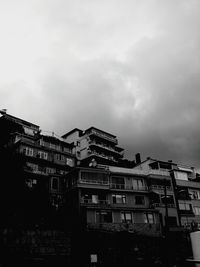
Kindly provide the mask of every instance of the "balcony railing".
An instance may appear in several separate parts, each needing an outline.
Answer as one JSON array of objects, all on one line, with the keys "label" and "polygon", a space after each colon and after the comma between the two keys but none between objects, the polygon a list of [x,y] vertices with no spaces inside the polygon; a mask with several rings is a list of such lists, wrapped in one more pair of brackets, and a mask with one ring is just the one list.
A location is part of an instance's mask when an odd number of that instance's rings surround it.
[{"label": "balcony railing", "polygon": [[117,162],[113,156],[108,156],[101,153],[95,152],[97,151],[91,150],[89,148],[88,152],[91,156],[94,155],[92,156],[97,156],[102,158],[108,160],[112,161]]},{"label": "balcony railing", "polygon": [[[164,190],[165,186],[161,185],[151,185],[150,188],[151,189],[153,190],[154,189]],[[170,186],[166,186],[166,189],[171,191],[172,189],[172,187]]]},{"label": "balcony railing", "polygon": [[79,183],[88,184],[103,185],[109,185],[109,181],[99,180],[95,180],[85,179],[81,179],[80,178]]},{"label": "balcony railing", "polygon": [[88,199],[82,198],[81,201],[82,204],[86,204],[97,205],[108,205],[111,203],[107,200],[97,200],[95,201],[91,199]]},{"label": "balcony railing", "polygon": [[[165,207],[165,204],[163,203],[155,203],[151,205],[154,207]],[[175,204],[167,204],[167,207],[170,208],[175,208]]]},{"label": "balcony railing", "polygon": [[107,140],[112,142],[116,144],[118,143],[116,138],[113,137],[108,135],[96,130],[92,129],[90,132],[90,134],[93,134]]},{"label": "balcony railing", "polygon": [[137,234],[143,235],[147,235],[152,236],[156,235],[156,236],[161,234],[161,229],[160,224],[138,223],[87,223],[87,230],[97,230],[111,232],[118,232],[125,231]]},{"label": "balcony railing", "polygon": [[89,144],[92,145],[102,148],[109,151],[113,152],[118,155],[122,156],[123,154],[123,152],[116,151],[114,148],[107,146],[106,145],[97,143],[93,141],[90,141]]},{"label": "balcony railing", "polygon": [[147,186],[137,186],[139,187],[135,186],[128,185],[122,184],[117,184],[111,183],[110,186],[111,189],[116,189],[125,190],[140,191],[146,191],[148,190]]},{"label": "balcony railing", "polygon": [[149,175],[153,175],[166,176],[170,176],[169,171],[167,170],[153,169],[151,169],[147,171]]}]

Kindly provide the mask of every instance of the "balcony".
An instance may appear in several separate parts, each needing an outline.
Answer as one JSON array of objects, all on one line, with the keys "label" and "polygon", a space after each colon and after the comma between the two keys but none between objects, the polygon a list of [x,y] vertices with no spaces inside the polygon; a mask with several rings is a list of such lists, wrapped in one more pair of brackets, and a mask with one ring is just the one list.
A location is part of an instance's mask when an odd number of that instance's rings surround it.
[{"label": "balcony", "polygon": [[109,185],[109,181],[107,180],[108,181],[104,180],[97,180],[85,179],[81,179],[80,178],[79,183],[87,184],[102,185]]},{"label": "balcony", "polygon": [[[165,204],[161,203],[155,203],[151,205],[155,208],[157,207],[161,208],[165,208]],[[176,208],[175,204],[167,204],[167,208]]]},{"label": "balcony", "polygon": [[111,189],[127,190],[136,191],[148,191],[148,190],[147,186],[142,186],[138,187],[129,185],[121,184],[117,184],[111,183],[110,186]]},{"label": "balcony", "polygon": [[119,143],[118,142],[116,138],[111,136],[107,134],[102,132],[95,129],[91,129],[90,133],[88,134],[91,135],[95,135],[103,139],[105,139],[109,141],[114,143],[115,144]]},{"label": "balcony", "polygon": [[168,176],[169,178],[170,175],[168,170],[164,170],[163,168],[163,170],[159,169],[151,169],[147,171],[148,175],[164,176]]},{"label": "balcony", "polygon": [[98,147],[99,148],[113,153],[119,156],[123,156],[123,151],[120,152],[111,147],[108,146],[103,144],[97,143],[94,141],[89,141],[89,145],[92,146]]},{"label": "balcony", "polygon": [[96,152],[97,151],[91,150],[89,148],[88,152],[89,156],[96,156],[107,160],[117,162],[113,156],[108,156],[104,154]]},{"label": "balcony", "polygon": [[[164,190],[165,186],[161,185],[151,185],[150,188],[150,190]],[[172,191],[172,187],[170,186],[166,186],[166,189],[170,191]]]},{"label": "balcony", "polygon": [[94,230],[95,231],[114,232],[124,232],[124,231],[140,235],[157,236],[159,236],[161,233],[161,229],[160,224],[139,223],[138,223],[87,223],[87,230],[90,231]]},{"label": "balcony", "polygon": [[110,204],[111,203],[107,200],[97,200],[95,201],[91,199],[87,199],[83,198],[81,200],[81,204],[92,205],[96,206],[97,205],[105,206],[106,204],[106,206]]}]

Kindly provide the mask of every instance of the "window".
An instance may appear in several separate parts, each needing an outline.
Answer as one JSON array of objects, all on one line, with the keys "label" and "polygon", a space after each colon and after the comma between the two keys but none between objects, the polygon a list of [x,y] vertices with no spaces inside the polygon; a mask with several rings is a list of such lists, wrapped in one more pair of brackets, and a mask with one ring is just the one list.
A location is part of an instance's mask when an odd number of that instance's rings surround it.
[{"label": "window", "polygon": [[33,129],[29,128],[24,126],[24,130],[25,134],[29,135],[34,136],[35,132]]},{"label": "window", "polygon": [[133,182],[133,188],[136,189],[140,189],[144,188],[144,180],[140,179],[134,179]]},{"label": "window", "polygon": [[145,201],[144,196],[135,196],[135,204],[138,205],[144,205],[145,203]]},{"label": "window", "polygon": [[43,139],[41,139],[40,138],[39,143],[41,146],[45,146],[45,143]]},{"label": "window", "polygon": [[66,152],[71,153],[72,152],[71,148],[65,147],[64,146],[63,151]]},{"label": "window", "polygon": [[48,174],[52,174],[56,172],[55,168],[52,168],[48,167],[47,166],[46,171]]},{"label": "window", "polygon": [[38,165],[37,164],[29,163],[28,161],[27,166],[29,167],[31,171],[36,172],[38,171]]},{"label": "window", "polygon": [[98,195],[92,195],[92,203],[97,204],[98,202]]},{"label": "window", "polygon": [[144,216],[144,222],[146,223],[153,224],[154,222],[154,217],[153,213],[145,213]]},{"label": "window", "polygon": [[73,160],[70,158],[66,158],[66,164],[69,166],[73,167]]},{"label": "window", "polygon": [[179,209],[181,210],[185,210],[190,211],[192,207],[191,204],[185,203],[179,203]]},{"label": "window", "polygon": [[86,183],[99,184],[108,184],[108,178],[106,174],[106,173],[90,172],[83,171],[82,173],[81,171],[81,181]]},{"label": "window", "polygon": [[33,156],[33,148],[26,147],[24,150],[26,156]]},{"label": "window", "polygon": [[56,154],[56,160],[61,161],[65,161],[65,156],[60,154]]},{"label": "window", "polygon": [[121,212],[121,222],[124,223],[132,223],[132,216],[131,212]]},{"label": "window", "polygon": [[52,178],[51,183],[51,189],[56,190],[58,190],[59,186],[59,182],[58,178],[54,178],[56,177]]},{"label": "window", "polygon": [[112,200],[114,204],[125,204],[126,202],[126,196],[124,195],[123,195],[116,194],[112,195]]},{"label": "window", "polygon": [[112,223],[112,212],[108,211],[97,211],[96,214],[96,223]]},{"label": "window", "polygon": [[193,207],[194,213],[196,215],[200,215],[200,207]]},{"label": "window", "polygon": [[46,168],[43,166],[38,166],[38,172],[42,173],[42,174],[46,173]]},{"label": "window", "polygon": [[112,177],[112,187],[118,189],[124,189],[125,187],[125,182],[123,177]]},{"label": "window", "polygon": [[167,195],[165,198],[165,195],[161,195],[161,203],[166,204],[164,203],[170,204],[174,204],[174,199],[172,195]]},{"label": "window", "polygon": [[56,149],[56,145],[52,143],[50,143],[50,148],[55,149]]},{"label": "window", "polygon": [[193,190],[189,191],[189,193],[191,197],[191,199],[200,199],[200,192],[197,190]]},{"label": "window", "polygon": [[48,153],[42,151],[38,151],[38,156],[39,158],[47,160],[48,156]]}]

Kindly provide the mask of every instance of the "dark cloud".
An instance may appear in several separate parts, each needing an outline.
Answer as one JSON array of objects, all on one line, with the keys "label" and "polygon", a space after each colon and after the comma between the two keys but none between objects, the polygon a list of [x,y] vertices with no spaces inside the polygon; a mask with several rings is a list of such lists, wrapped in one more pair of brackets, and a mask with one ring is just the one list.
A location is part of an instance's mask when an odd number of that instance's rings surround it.
[{"label": "dark cloud", "polygon": [[[84,129],[92,125],[117,135],[121,146],[125,147],[127,157],[132,158],[136,152],[141,152],[143,158],[150,156],[166,160],[170,159],[180,162],[200,167],[199,157],[200,143],[199,111],[200,99],[200,34],[199,30],[200,18],[200,4],[199,0],[181,1],[177,0],[163,1],[158,0],[142,1],[127,1],[125,5],[120,1],[83,1],[47,1],[31,1],[31,8],[26,6],[24,1],[19,1],[24,8],[17,11],[17,15],[24,15],[28,9],[29,18],[26,15],[27,25],[23,31],[23,23],[17,24],[20,29],[20,36],[23,42],[18,42],[18,49],[13,48],[12,56],[20,52],[18,56],[14,57],[15,63],[10,72],[6,71],[3,81],[0,86],[2,108],[7,108],[12,114],[37,123],[45,130],[53,131],[61,135],[75,127]],[[2,72],[6,70],[0,65]],[[0,55],[3,54],[0,45]],[[26,55],[23,57],[23,49]]]}]

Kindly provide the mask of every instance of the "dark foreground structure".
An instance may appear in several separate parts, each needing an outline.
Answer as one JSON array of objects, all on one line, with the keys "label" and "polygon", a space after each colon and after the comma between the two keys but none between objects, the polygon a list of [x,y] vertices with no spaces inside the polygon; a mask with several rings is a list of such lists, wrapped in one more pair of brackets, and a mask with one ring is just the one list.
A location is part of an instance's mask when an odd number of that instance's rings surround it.
[{"label": "dark foreground structure", "polygon": [[66,134],[61,138],[42,134],[39,126],[1,112],[0,125],[0,157],[2,177],[0,191],[0,209],[1,213],[0,228],[0,267],[17,266],[65,266],[74,267],[79,266],[90,267],[171,266],[175,267],[193,266],[184,260],[192,258],[192,254],[189,233],[199,229],[200,217],[200,188],[199,177],[192,168],[184,168],[171,162],[166,162],[149,159],[142,162],[138,153],[135,161],[123,160],[123,149],[119,147],[117,137],[93,127],[84,131],[76,129]]}]

